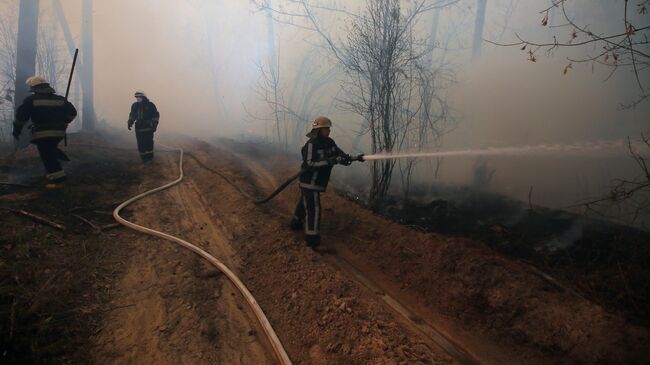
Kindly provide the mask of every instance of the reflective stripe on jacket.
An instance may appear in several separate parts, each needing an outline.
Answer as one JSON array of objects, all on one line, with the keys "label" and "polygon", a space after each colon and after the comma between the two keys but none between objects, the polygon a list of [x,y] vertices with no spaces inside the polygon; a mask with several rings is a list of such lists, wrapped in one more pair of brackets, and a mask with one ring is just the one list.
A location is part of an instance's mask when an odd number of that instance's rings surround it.
[{"label": "reflective stripe on jacket", "polygon": [[304,171],[300,176],[300,186],[307,189],[319,191],[325,191],[327,187],[333,165],[332,159],[345,154],[336,144],[332,138],[313,137],[302,148],[302,154],[303,162],[301,167]]}]

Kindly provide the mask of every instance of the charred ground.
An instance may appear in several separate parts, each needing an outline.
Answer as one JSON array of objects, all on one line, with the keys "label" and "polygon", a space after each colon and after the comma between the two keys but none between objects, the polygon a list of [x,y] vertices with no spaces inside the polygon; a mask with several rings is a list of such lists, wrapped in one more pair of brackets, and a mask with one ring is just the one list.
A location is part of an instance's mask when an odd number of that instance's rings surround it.
[{"label": "charred ground", "polygon": [[[650,245],[650,233],[636,228],[574,214],[564,211],[529,205],[503,196],[470,188],[434,187],[419,188],[421,192],[438,198],[387,199],[383,205],[372,208],[376,213],[417,230],[473,239],[502,254],[526,262],[572,286],[580,294],[605,307],[622,311],[629,319],[644,325],[650,325]],[[352,192],[340,190],[341,194],[369,209]],[[417,188],[413,195],[417,195]]]},{"label": "charred ground", "polygon": [[[69,155],[85,157],[66,165],[69,175],[79,177],[71,180],[65,192],[44,193],[37,152],[20,153],[18,158],[6,159],[2,164],[3,181],[9,172],[26,171],[37,173],[20,177],[18,181],[32,187],[0,186],[0,199],[2,206],[2,223],[0,227],[0,338],[3,363],[79,363],[88,360],[88,339],[101,330],[101,321],[104,313],[117,308],[107,308],[117,278],[123,270],[127,255],[127,245],[115,236],[122,234],[109,224],[115,223],[109,213],[121,197],[127,197],[129,187],[140,182],[132,160],[127,154],[113,154],[111,159],[104,158],[105,151],[69,147]],[[66,228],[58,229],[37,222],[15,212],[20,210],[45,218]],[[3,153],[12,152],[6,144]],[[83,221],[80,217],[92,223],[96,228]],[[87,143],[92,143],[92,139],[86,136]]]}]

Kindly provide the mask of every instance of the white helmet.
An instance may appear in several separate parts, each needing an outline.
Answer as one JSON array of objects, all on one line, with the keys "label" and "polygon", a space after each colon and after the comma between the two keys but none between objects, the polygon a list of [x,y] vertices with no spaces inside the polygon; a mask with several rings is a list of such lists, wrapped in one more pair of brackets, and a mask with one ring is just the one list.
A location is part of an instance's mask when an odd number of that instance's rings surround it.
[{"label": "white helmet", "polygon": [[34,87],[43,84],[48,84],[48,82],[45,78],[38,76],[31,76],[33,77],[29,77],[26,81],[26,84],[31,87]]}]

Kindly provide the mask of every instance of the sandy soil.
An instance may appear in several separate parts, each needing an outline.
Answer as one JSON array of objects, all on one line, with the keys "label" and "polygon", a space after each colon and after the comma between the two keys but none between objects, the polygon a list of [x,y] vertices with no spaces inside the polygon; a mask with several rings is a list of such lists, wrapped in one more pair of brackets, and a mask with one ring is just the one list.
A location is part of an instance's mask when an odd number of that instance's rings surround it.
[{"label": "sandy soil", "polygon": [[[135,306],[113,312],[105,318],[106,327],[94,342],[97,349],[96,363],[163,364],[177,364],[181,363],[204,364],[222,363],[233,364],[273,364],[273,359],[258,337],[256,323],[250,319],[243,300],[229,281],[221,273],[190,253],[166,241],[134,235],[133,247],[137,254],[130,260],[126,273],[119,281],[114,305],[135,302]],[[219,230],[212,225],[194,190],[188,183],[177,188],[137,203],[132,208],[134,221],[142,225],[183,237],[206,248],[233,267],[235,261]],[[148,177],[147,182],[140,190],[145,190],[172,179],[176,173],[176,155],[161,154],[155,164],[143,166],[140,171]]]}]

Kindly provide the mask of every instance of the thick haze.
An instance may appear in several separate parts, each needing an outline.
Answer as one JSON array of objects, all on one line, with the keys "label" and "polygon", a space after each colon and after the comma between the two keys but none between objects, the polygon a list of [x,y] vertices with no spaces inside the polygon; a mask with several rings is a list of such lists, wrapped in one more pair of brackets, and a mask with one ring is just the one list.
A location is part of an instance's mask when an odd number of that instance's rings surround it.
[{"label": "thick haze", "polygon": [[[333,65],[325,49],[313,50],[322,40],[315,34],[290,25],[274,23],[275,47],[269,47],[269,19],[249,1],[112,0],[94,2],[95,104],[97,115],[111,126],[125,128],[134,90],[144,90],[161,111],[160,130],[191,134],[206,139],[213,137],[270,137],[272,123],[255,118],[271,118],[270,108],[259,100],[260,65],[268,68],[273,48],[279,56],[280,85],[286,102],[290,99],[294,75],[305,57],[311,57],[310,63],[316,72],[323,72]],[[457,120],[442,141],[441,149],[477,148],[582,142],[621,139],[649,129],[650,101],[632,110],[618,111],[619,104],[629,102],[639,95],[631,75],[621,71],[606,83],[607,70],[587,64],[576,65],[565,75],[561,72],[568,63],[565,57],[577,55],[560,50],[549,56],[540,51],[536,62],[528,62],[526,53],[517,47],[500,47],[484,43],[481,59],[470,61],[475,1],[461,1],[451,8],[442,11],[438,37],[450,51],[434,50],[433,63],[443,60],[454,73],[457,83],[446,91]],[[532,157],[485,158],[488,167],[497,170],[488,189],[526,199],[530,186],[535,186],[535,203],[556,206],[568,205],[576,199],[603,193],[612,176],[634,175],[633,162],[626,157],[557,157],[546,158]],[[527,39],[545,41],[570,36],[570,29],[541,27],[541,11],[548,2],[489,0],[484,38],[502,42],[514,41],[514,31]],[[334,121],[333,136],[342,148],[350,150],[360,117],[342,113],[336,102],[341,74],[334,76],[315,98],[312,117],[326,112]],[[620,1],[575,0],[581,10],[576,19],[601,30],[617,29],[621,25]],[[471,184],[477,158],[445,158],[438,176],[441,182]],[[63,0],[65,11],[74,36],[79,41],[81,0]],[[322,26],[332,34],[344,35],[345,18],[339,17],[330,25],[325,13]],[[425,13],[418,26],[423,30],[422,38],[428,38],[431,16]],[[418,173],[420,181],[433,181],[426,161]],[[338,1],[349,9],[359,8],[362,1]],[[52,10],[48,1],[40,1],[45,15]],[[17,7],[17,1],[4,1],[3,8]],[[509,17],[508,4],[517,4]],[[550,25],[557,19],[551,14]]]}]

